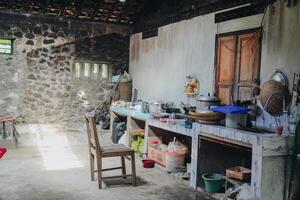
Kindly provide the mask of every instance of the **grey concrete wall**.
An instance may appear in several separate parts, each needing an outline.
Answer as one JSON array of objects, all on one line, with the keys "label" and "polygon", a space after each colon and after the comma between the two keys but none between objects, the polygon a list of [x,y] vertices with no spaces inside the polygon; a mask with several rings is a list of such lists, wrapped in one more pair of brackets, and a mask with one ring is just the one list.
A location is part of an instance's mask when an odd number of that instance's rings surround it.
[{"label": "grey concrete wall", "polygon": [[[258,27],[261,25],[262,14],[229,21],[217,24],[214,23],[214,14],[211,14],[182,21],[159,28],[157,37],[142,40],[141,33],[132,35],[130,45],[130,72],[133,77],[133,87],[138,89],[139,93],[139,98],[147,100],[157,97],[167,100],[171,100],[177,103],[185,99],[183,91],[186,76],[190,74],[194,75],[200,80],[201,84],[200,88],[201,94],[205,94],[214,92],[214,81],[215,35],[219,33],[223,33]],[[264,23],[264,29],[262,45],[261,76],[261,82],[267,81],[275,69],[281,69],[287,73],[291,83],[294,72],[300,71],[300,40],[299,36],[300,22],[300,4],[292,8],[286,8],[283,0],[279,0],[268,11]]]},{"label": "grey concrete wall", "polygon": [[202,94],[213,91],[214,57],[215,35],[217,31],[217,27],[214,23],[214,15],[208,15],[203,17],[198,17],[190,20],[186,20],[159,28],[157,37],[150,38],[143,40],[141,33],[136,34],[131,37],[130,48],[130,72],[133,77],[133,87],[138,89],[138,97],[147,100],[158,97],[162,99],[178,102],[183,99],[185,81],[185,77],[190,74],[194,75],[200,80],[201,86],[200,86]]}]

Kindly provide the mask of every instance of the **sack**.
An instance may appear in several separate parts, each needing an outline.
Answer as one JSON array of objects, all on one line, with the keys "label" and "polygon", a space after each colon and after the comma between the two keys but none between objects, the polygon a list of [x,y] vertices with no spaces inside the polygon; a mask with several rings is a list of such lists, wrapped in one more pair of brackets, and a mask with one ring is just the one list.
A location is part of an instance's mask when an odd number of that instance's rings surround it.
[{"label": "sack", "polygon": [[173,140],[173,141],[169,143],[168,148],[167,152],[168,151],[170,153],[180,154],[184,155],[188,154],[188,149],[185,145],[178,141],[177,142],[175,136]]}]

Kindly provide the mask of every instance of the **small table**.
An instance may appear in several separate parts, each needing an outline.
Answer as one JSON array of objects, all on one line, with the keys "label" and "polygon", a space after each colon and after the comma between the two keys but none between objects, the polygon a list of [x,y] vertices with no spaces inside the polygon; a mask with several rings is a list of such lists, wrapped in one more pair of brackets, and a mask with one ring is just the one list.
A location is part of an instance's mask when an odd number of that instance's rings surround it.
[{"label": "small table", "polygon": [[14,116],[0,116],[0,123],[2,122],[3,127],[2,138],[2,139],[6,139],[8,136],[7,132],[6,131],[6,123],[10,123],[11,124],[13,129],[12,136],[15,143],[16,144],[18,143],[18,139],[17,138],[19,134],[18,133],[15,126],[16,124],[16,117]]}]

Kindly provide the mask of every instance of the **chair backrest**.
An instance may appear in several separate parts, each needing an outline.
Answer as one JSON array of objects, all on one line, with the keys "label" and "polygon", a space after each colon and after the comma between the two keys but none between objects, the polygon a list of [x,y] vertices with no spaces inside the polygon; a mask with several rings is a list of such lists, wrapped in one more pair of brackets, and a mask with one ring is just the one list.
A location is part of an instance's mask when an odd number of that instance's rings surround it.
[{"label": "chair backrest", "polygon": [[100,144],[96,127],[95,116],[91,114],[85,114],[86,125],[88,138],[89,145],[90,151],[95,151],[96,154],[101,154],[101,149]]}]

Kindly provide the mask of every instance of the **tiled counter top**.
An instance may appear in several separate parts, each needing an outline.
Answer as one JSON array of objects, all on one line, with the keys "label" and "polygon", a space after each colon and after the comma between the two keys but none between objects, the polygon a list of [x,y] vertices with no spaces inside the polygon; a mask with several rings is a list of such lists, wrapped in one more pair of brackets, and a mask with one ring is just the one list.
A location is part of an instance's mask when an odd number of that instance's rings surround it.
[{"label": "tiled counter top", "polygon": [[124,107],[111,107],[111,111],[121,115],[135,117],[133,118],[139,119],[145,121],[147,121],[150,117],[151,116],[147,113],[144,113],[140,111],[134,110],[136,109],[131,109]]},{"label": "tiled counter top", "polygon": [[266,133],[257,133],[240,130],[221,126],[211,125],[207,125],[195,123],[194,126],[194,130],[200,135],[210,135],[228,139],[246,144],[252,145],[252,148],[256,147],[261,146],[261,150],[255,151],[258,155],[269,156],[287,155],[291,155],[292,151],[294,136],[286,135],[281,135]]}]

